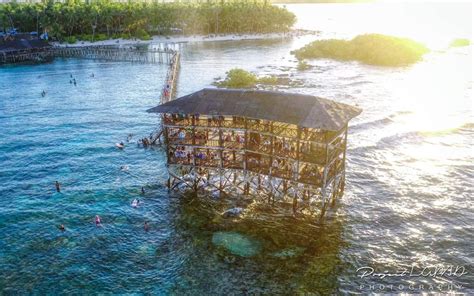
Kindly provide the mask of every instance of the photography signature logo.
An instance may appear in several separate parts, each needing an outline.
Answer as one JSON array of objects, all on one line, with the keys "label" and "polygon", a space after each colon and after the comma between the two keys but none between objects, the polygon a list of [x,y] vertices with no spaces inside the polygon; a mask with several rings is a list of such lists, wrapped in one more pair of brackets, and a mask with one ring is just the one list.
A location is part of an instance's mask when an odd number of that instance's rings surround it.
[{"label": "photography signature logo", "polygon": [[[398,271],[392,272],[387,270],[381,271],[377,271],[372,267],[368,266],[364,266],[357,269],[356,272],[357,277],[367,280],[371,284],[361,284],[359,287],[360,290],[383,291],[392,291],[396,290],[401,291],[407,290],[412,291],[458,291],[464,287],[460,284],[455,283],[452,281],[469,273],[464,266],[458,266],[450,265],[448,266],[434,266],[418,267],[414,266],[398,268]],[[409,278],[430,278],[442,280],[444,283],[431,284],[423,283],[417,284]],[[403,279],[404,283],[395,284],[391,283],[390,284],[384,283],[376,284],[377,280],[387,279],[388,278],[396,278]]]},{"label": "photography signature logo", "polygon": [[374,268],[369,266],[360,267],[356,270],[357,276],[361,278],[361,279],[369,277],[376,277],[382,279],[389,277],[423,277],[444,278],[461,277],[464,275],[469,274],[464,266],[451,266],[439,266],[417,267],[413,266],[409,267],[404,267],[395,272],[390,272],[386,270],[382,272],[376,272]]}]

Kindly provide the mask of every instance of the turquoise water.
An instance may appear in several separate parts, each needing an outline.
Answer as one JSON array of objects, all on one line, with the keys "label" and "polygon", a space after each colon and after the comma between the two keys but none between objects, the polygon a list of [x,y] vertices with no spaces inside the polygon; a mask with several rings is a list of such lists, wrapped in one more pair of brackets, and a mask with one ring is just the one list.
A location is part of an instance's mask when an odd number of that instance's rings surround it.
[{"label": "turquoise water", "polygon": [[[0,180],[3,205],[0,210],[0,231],[2,235],[0,242],[0,285],[2,289],[14,288],[24,292],[39,291],[68,291],[74,284],[90,290],[100,286],[105,290],[119,291],[123,275],[132,271],[123,286],[138,287],[143,285],[143,273],[153,271],[154,276],[165,279],[173,276],[173,263],[165,269],[157,268],[157,262],[150,261],[150,257],[155,258],[151,247],[167,241],[172,233],[167,216],[168,200],[162,186],[165,177],[162,169],[163,155],[155,150],[144,150],[131,143],[122,151],[115,148],[114,143],[124,141],[129,132],[135,135],[134,139],[147,135],[156,128],[156,123],[143,109],[158,102],[157,92],[164,77],[164,67],[74,60],[58,60],[51,64],[18,66],[3,68],[0,73],[0,115],[1,157]],[[130,208],[129,203],[136,197],[145,201],[138,209]],[[93,219],[96,214],[101,215],[104,227],[96,229]],[[151,232],[144,233],[143,224],[145,220],[150,220]],[[56,180],[62,183],[62,193],[56,193],[54,186]],[[69,83],[71,74],[77,80],[77,87]],[[63,223],[68,230],[62,233],[56,228]],[[129,165],[129,171],[119,170],[122,165]],[[144,196],[139,195],[142,185],[146,191]],[[43,89],[48,93],[45,97],[40,96]]]},{"label": "turquoise water", "polygon": [[[246,201],[200,200],[168,193],[164,185],[167,177],[164,154],[160,149],[143,149],[130,142],[122,152],[113,146],[133,133],[132,143],[158,127],[158,117],[145,113],[146,109],[157,104],[166,69],[162,66],[69,59],[59,59],[44,65],[19,65],[0,68],[0,235],[0,293],[49,294],[84,293],[187,295],[259,294],[334,293],[369,293],[369,285],[396,285],[394,290],[377,288],[381,293],[426,292],[427,285],[453,283],[463,286],[454,290],[474,294],[472,234],[473,159],[472,82],[472,47],[434,51],[421,62],[408,68],[384,68],[327,60],[310,61],[313,69],[303,72],[296,71],[297,62],[289,52],[314,39],[363,33],[365,26],[333,27],[333,23],[342,24],[347,15],[347,6],[310,6],[289,6],[305,21],[310,9],[322,15],[311,23],[312,28],[334,28],[315,36],[264,41],[238,41],[190,43],[184,47],[178,94],[183,95],[210,85],[232,67],[241,67],[259,74],[274,74],[293,80],[294,86],[280,85],[277,89],[312,94],[359,106],[365,111],[350,124],[346,193],[332,218],[322,227],[308,221],[280,217],[265,207],[257,209]],[[459,278],[359,278],[356,269],[367,265],[392,272],[411,266],[421,267],[457,265],[466,267],[470,273]],[[234,205],[248,207],[243,219],[223,220],[218,214]],[[439,6],[430,13],[419,15],[415,22],[429,23],[433,17],[450,19],[452,12]],[[231,241],[212,243],[215,236],[238,238],[236,245],[226,247]],[[443,32],[443,39],[463,37],[450,30]],[[143,201],[138,209],[129,206],[134,197]],[[97,228],[94,223],[95,215],[101,215],[103,227]],[[56,179],[62,183],[62,193],[56,193],[54,186]],[[398,33],[407,36],[410,25],[404,25]],[[77,87],[69,83],[71,73],[76,78]],[[149,220],[150,232],[145,232],[142,225]],[[63,223],[67,230],[63,233],[56,227]],[[381,12],[374,8],[368,13],[377,15]],[[445,285],[439,293],[449,290]]]}]

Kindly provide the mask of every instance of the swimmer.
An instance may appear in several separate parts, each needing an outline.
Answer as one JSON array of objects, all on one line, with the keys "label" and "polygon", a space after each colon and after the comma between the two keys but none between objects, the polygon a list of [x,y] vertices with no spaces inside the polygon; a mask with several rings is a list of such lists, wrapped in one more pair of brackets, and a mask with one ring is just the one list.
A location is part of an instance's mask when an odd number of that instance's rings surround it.
[{"label": "swimmer", "polygon": [[95,223],[97,227],[101,226],[101,220],[99,216],[97,214],[95,217]]},{"label": "swimmer", "polygon": [[147,221],[145,221],[144,225],[144,229],[147,233],[149,230],[149,226]]},{"label": "swimmer", "polygon": [[64,231],[66,230],[64,225],[62,223],[59,227],[58,225],[59,230]]},{"label": "swimmer", "polygon": [[133,136],[133,134],[128,134],[127,138],[127,142],[130,142]]},{"label": "swimmer", "polygon": [[128,165],[124,165],[120,167],[120,170],[123,171],[128,171],[129,167]]},{"label": "swimmer", "polygon": [[119,142],[121,143],[116,143],[116,147],[120,149],[123,149],[125,146],[123,142]]},{"label": "swimmer", "polygon": [[44,96],[45,98],[46,92],[44,89],[41,94],[43,98]]},{"label": "swimmer", "polygon": [[132,207],[137,208],[139,204],[140,201],[138,199],[134,199],[131,204]]},{"label": "swimmer", "polygon": [[141,193],[144,194],[145,194],[145,192],[144,187],[141,187]]},{"label": "swimmer", "polygon": [[58,191],[59,193],[61,189],[60,186],[61,186],[59,182],[57,181],[55,181],[55,185],[57,193]]}]

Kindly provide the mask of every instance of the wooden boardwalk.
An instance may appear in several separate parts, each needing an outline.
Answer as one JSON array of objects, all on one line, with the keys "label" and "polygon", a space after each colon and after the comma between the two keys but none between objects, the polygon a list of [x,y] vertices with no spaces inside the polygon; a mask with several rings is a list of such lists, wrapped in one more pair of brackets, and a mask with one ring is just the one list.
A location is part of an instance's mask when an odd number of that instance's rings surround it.
[{"label": "wooden boardwalk", "polygon": [[170,64],[176,52],[174,49],[166,46],[163,48],[144,48],[133,46],[79,46],[77,47],[53,47],[52,49],[54,57],[59,57],[93,59],[120,61],[126,61],[142,63],[147,63]]},{"label": "wooden boardwalk", "polygon": [[170,60],[169,66],[166,77],[165,85],[160,100],[162,104],[176,98],[176,94],[177,80],[179,72],[180,58],[180,53],[176,50]]},{"label": "wooden boardwalk", "polygon": [[122,46],[115,45],[105,46],[98,45],[88,46],[77,46],[55,47],[35,48],[0,52],[0,64],[6,64],[24,62],[42,62],[50,60],[56,57],[94,59],[120,61],[125,61],[143,63],[172,64],[170,63],[175,60],[177,50],[175,49],[178,44],[168,43],[145,47],[132,45]]},{"label": "wooden boardwalk", "polygon": [[23,50],[17,50],[14,52],[4,52],[0,51],[0,65],[5,64],[10,64],[26,62],[44,62],[50,60],[54,58],[54,52],[49,49],[27,49]]}]

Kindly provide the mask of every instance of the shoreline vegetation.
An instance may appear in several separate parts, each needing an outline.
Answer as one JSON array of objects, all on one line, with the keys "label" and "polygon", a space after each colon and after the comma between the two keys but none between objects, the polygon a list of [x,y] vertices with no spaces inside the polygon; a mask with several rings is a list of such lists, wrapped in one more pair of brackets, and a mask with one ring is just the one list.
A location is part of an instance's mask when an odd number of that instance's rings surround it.
[{"label": "shoreline vegetation", "polygon": [[14,2],[0,5],[0,29],[16,28],[24,32],[47,33],[54,40],[73,44],[79,41],[95,42],[111,39],[131,39],[150,40],[152,35],[167,35],[171,34],[194,35],[264,33],[289,32],[297,17],[285,8],[272,5],[267,1],[207,2],[203,3],[189,2],[185,3],[177,2],[160,3],[138,2],[131,2],[126,3],[101,0],[88,3],[73,0],[69,0],[63,3],[49,0],[41,3],[18,3]]},{"label": "shoreline vegetation", "polygon": [[73,47],[82,46],[101,46],[124,45],[142,45],[152,43],[182,43],[195,42],[218,41],[232,41],[273,39],[290,38],[309,35],[317,35],[318,31],[303,30],[297,29],[295,30],[291,30],[287,32],[265,33],[227,34],[216,34],[204,35],[200,34],[186,35],[177,34],[169,35],[152,35],[148,40],[143,40],[138,38],[126,39],[120,38],[112,39],[107,39],[99,41],[81,41],[79,40],[75,43],[61,42],[57,41],[52,43],[52,45],[62,47],[75,46]]},{"label": "shoreline vegetation", "polygon": [[428,48],[422,44],[410,39],[378,34],[366,34],[359,35],[350,40],[338,39],[333,39],[317,40],[310,43],[299,49],[292,52],[298,60],[303,61],[307,59],[327,58],[344,61],[353,60],[372,65],[385,66],[406,66],[417,62],[421,60],[424,54],[429,52]]}]

